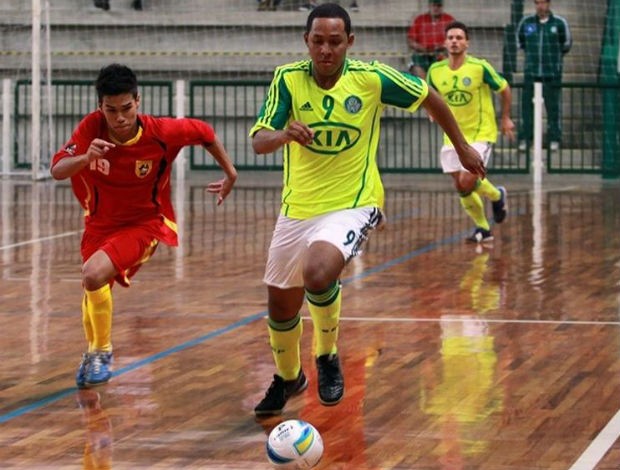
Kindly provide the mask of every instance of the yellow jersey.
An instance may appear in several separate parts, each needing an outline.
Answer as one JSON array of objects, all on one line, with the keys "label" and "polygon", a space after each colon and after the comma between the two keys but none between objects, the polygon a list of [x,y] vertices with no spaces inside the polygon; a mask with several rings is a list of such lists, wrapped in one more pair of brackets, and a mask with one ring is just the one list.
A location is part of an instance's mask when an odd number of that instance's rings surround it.
[{"label": "yellow jersey", "polygon": [[[441,94],[451,110],[458,124],[468,143],[477,142],[496,142],[498,132],[494,107],[492,92],[502,92],[508,85],[507,81],[485,60],[466,55],[464,64],[456,70],[452,70],[447,59],[432,64],[427,73],[428,84],[434,88]],[[444,132],[444,144],[452,145],[447,135]]]},{"label": "yellow jersey", "polygon": [[255,124],[250,131],[251,137],[260,129],[281,130],[292,121],[301,121],[314,130],[314,138],[311,144],[304,147],[293,141],[283,147],[283,182],[281,214],[292,218],[303,219],[338,210],[370,206],[381,207],[383,203],[383,188],[376,161],[376,156],[380,135],[380,117],[386,106],[393,106],[414,112],[428,95],[428,85],[423,80],[400,72],[389,66],[376,61],[366,62],[346,58],[342,75],[331,89],[320,88],[313,77],[311,60],[305,60],[277,67],[266,97]]}]

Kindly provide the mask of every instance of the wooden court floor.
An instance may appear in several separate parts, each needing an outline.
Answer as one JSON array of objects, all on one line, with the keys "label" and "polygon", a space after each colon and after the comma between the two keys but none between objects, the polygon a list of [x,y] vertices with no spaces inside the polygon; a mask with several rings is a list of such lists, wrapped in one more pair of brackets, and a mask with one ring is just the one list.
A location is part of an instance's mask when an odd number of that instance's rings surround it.
[{"label": "wooden court floor", "polygon": [[278,207],[280,174],[241,174],[237,188],[224,205],[216,208],[203,186],[219,175],[195,175],[175,197],[183,241],[178,250],[161,247],[128,289],[114,286],[114,322],[115,372],[111,383],[96,390],[77,391],[73,378],[84,344],[80,315],[79,246],[82,216],[67,184],[1,179],[0,258],[0,469],[269,469],[263,446],[268,432],[281,420],[300,417],[314,424],[323,436],[326,451],[318,469],[378,470],[383,469],[457,470],[620,469],[620,181],[589,177],[545,176],[542,187],[533,189],[530,177],[495,175],[490,179],[509,188],[509,218],[494,230],[494,246],[481,250],[462,241],[471,228],[445,176],[386,175],[388,229],[372,235],[363,255],[350,263],[343,276],[343,307],[339,346],[346,382],[345,400],[333,408],[319,405],[312,353],[312,328],[304,308],[303,365],[311,384],[304,394],[291,400],[281,417],[256,421],[252,410],[270,382],[274,371],[265,327],[266,291],[261,281],[266,252]]}]

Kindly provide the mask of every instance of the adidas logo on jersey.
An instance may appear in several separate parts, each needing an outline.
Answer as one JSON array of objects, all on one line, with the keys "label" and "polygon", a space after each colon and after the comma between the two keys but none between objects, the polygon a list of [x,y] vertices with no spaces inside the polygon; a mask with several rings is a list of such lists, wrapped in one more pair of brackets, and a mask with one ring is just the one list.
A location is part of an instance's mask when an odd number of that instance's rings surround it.
[{"label": "adidas logo on jersey", "polygon": [[313,109],[310,103],[311,102],[306,102],[299,108],[301,112],[302,111],[313,111]]}]

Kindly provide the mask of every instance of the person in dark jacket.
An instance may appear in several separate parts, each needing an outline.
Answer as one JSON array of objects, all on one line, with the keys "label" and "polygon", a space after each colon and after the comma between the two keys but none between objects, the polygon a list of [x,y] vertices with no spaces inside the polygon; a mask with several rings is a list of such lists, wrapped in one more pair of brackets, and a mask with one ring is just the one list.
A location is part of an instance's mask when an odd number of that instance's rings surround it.
[{"label": "person in dark jacket", "polygon": [[550,0],[534,0],[536,13],[524,16],[517,27],[517,45],[524,50],[524,86],[521,103],[522,109],[522,121],[519,133],[520,149],[525,150],[533,140],[533,82],[543,82],[543,95],[547,116],[547,139],[551,150],[557,150],[561,142],[561,87],[563,63],[563,56],[570,50],[572,43],[572,38],[568,22],[563,17],[553,14],[550,9]]}]

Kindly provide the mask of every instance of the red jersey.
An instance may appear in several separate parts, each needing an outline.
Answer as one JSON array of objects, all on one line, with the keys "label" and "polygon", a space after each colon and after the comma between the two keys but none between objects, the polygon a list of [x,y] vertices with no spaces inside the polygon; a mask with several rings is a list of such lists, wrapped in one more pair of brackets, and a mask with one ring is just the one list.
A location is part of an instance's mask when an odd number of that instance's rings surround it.
[{"label": "red jersey", "polygon": [[[170,176],[173,162],[180,150],[185,146],[211,144],[215,139],[214,129],[203,121],[187,118],[180,119],[139,115],[138,122],[143,131],[137,140],[129,144],[118,144],[107,152],[104,157],[95,161],[71,177],[72,190],[85,211],[85,229],[102,235],[113,232],[119,228],[135,225],[147,225],[155,228],[154,237],[169,245],[176,246],[178,242],[177,230],[171,198]],[[79,124],[68,142],[53,157],[52,166],[62,159],[85,154],[93,139],[98,138],[111,141],[104,116],[99,110],[86,116]]]},{"label": "red jersey", "polygon": [[408,31],[407,37],[419,43],[430,51],[437,48],[443,47],[445,42],[445,29],[448,24],[454,21],[454,18],[450,15],[442,12],[438,17],[434,19],[429,12],[415,17]]}]

